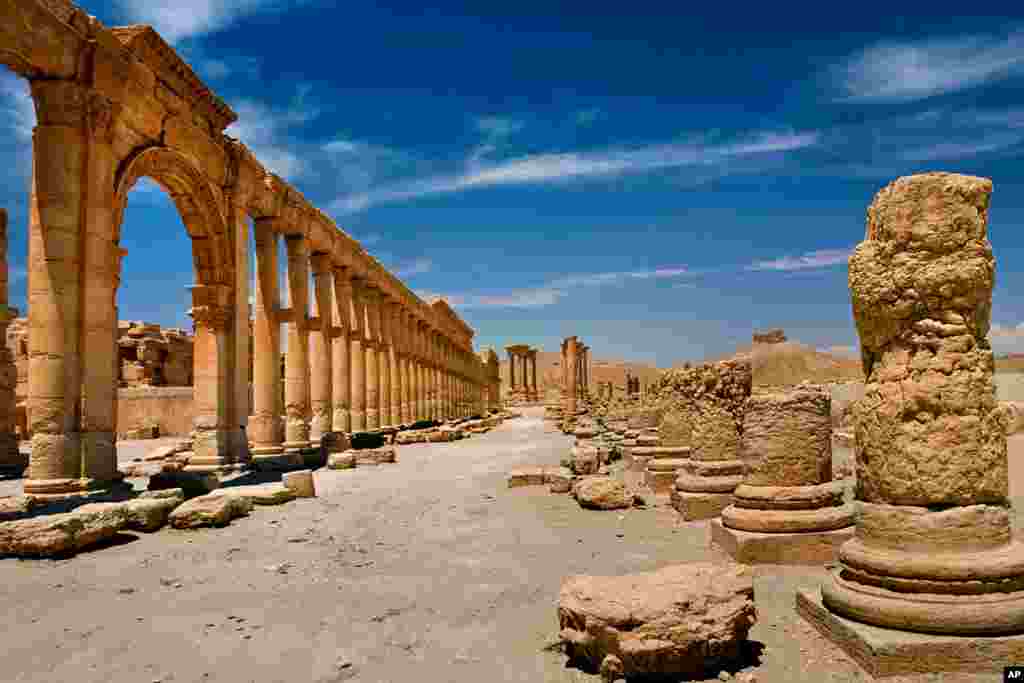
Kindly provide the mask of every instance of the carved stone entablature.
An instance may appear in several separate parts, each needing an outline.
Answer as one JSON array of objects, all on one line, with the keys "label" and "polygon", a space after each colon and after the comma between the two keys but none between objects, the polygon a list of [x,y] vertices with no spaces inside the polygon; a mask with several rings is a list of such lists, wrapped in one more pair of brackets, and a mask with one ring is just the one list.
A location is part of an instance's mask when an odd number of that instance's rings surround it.
[{"label": "carved stone entablature", "polygon": [[194,306],[189,310],[188,315],[193,319],[196,330],[203,329],[210,330],[216,332],[227,330],[229,325],[233,318],[230,308],[225,306],[209,305]]},{"label": "carved stone entablature", "polygon": [[143,25],[110,28],[110,30],[119,40],[177,94],[189,101],[193,109],[205,118],[211,129],[211,134],[221,133],[225,128],[237,120],[237,114],[202,82],[187,63],[160,36],[152,27]]}]

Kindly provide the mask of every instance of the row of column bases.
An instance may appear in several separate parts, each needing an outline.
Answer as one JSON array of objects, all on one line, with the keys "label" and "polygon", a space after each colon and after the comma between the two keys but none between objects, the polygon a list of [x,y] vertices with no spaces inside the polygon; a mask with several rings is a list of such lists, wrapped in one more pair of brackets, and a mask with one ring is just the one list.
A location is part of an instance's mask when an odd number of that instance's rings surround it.
[{"label": "row of column bases", "polygon": [[[357,432],[392,427],[424,420],[440,420],[470,416],[498,406],[494,385],[474,376],[480,360],[436,332],[396,301],[391,301],[368,280],[361,279],[332,264],[325,254],[310,254],[302,237],[286,236],[291,310],[281,309],[278,291],[277,233],[256,228],[257,281],[254,332],[253,414],[249,422],[254,458],[307,448],[328,432]],[[280,324],[288,323],[283,402],[279,384]],[[313,315],[297,314],[307,309],[309,264],[313,272]]]},{"label": "row of column bases", "polygon": [[509,358],[508,369],[509,400],[516,401],[535,402],[539,401],[539,391],[537,381],[537,349],[532,349],[527,345],[513,345],[505,348]]}]

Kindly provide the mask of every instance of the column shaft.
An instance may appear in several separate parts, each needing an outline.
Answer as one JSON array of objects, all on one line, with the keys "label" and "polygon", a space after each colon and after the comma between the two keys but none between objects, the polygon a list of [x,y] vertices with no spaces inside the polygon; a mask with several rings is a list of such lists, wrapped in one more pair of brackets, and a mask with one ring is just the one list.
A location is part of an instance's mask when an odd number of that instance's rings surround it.
[{"label": "column shaft", "polygon": [[308,304],[309,262],[308,246],[304,237],[290,234],[286,239],[288,258],[288,277],[291,313],[292,318],[288,326],[288,344],[286,352],[285,385],[285,401],[286,419],[284,448],[289,449],[307,448],[310,444],[309,347]]},{"label": "column shaft", "polygon": [[349,433],[353,431],[350,410],[352,389],[351,385],[350,342],[352,327],[350,316],[352,303],[352,287],[345,268],[335,268],[334,276],[335,301],[333,319],[334,328],[332,342],[332,402],[333,406],[332,431]]},{"label": "column shaft", "polygon": [[333,294],[332,267],[328,253],[319,253],[312,256],[311,261],[313,267],[314,289],[314,319],[318,320],[318,325],[310,331],[310,390],[311,420],[310,439],[317,444],[324,434],[331,431],[332,419],[332,383],[333,377],[332,362],[333,358],[331,338],[333,323]]},{"label": "column shaft", "polygon": [[278,266],[278,236],[264,221],[257,221],[255,233],[257,278],[254,309],[253,410],[249,431],[254,445],[253,455],[282,453],[283,432],[281,422],[280,331],[278,313],[280,306]]},{"label": "column shaft", "polygon": [[350,419],[352,432],[360,432],[366,430],[367,426],[366,417],[366,380],[365,357],[363,349],[366,322],[362,282],[353,280],[350,314]]}]

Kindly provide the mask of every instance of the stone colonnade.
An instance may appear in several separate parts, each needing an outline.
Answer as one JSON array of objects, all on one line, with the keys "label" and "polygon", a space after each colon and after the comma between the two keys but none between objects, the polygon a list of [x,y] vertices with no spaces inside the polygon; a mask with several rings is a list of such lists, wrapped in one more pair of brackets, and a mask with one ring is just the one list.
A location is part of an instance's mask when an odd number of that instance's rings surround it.
[{"label": "stone colonnade", "polygon": [[561,345],[561,389],[566,417],[575,415],[577,400],[587,398],[589,394],[589,386],[591,373],[589,347],[581,343],[576,336],[565,338]]},{"label": "stone colonnade", "polygon": [[514,345],[505,348],[509,358],[508,369],[508,375],[509,397],[514,400],[534,402],[539,401],[539,391],[537,381],[537,349],[532,349],[527,345]]},{"label": "stone colonnade", "polygon": [[[473,331],[442,301],[425,303],[281,178],[269,173],[246,147],[223,132],[238,117],[150,26],[108,28],[68,0],[13,0],[0,6],[0,62],[29,83],[37,121],[32,140],[33,163],[28,226],[28,302],[29,354],[27,412],[32,441],[25,491],[34,494],[60,494],[110,486],[119,479],[116,454],[117,294],[124,252],[118,244],[128,194],[140,178],[151,177],[172,197],[192,243],[195,284],[191,289],[194,326],[194,438],[191,468],[221,471],[249,462],[249,439],[259,455],[306,446],[328,430],[356,431],[416,420],[472,414],[481,408],[487,376],[472,346]],[[250,307],[249,230],[257,243],[253,402],[249,401]],[[277,291],[277,244],[284,239],[291,302],[284,308]],[[288,325],[284,405],[279,404],[280,325]]]}]

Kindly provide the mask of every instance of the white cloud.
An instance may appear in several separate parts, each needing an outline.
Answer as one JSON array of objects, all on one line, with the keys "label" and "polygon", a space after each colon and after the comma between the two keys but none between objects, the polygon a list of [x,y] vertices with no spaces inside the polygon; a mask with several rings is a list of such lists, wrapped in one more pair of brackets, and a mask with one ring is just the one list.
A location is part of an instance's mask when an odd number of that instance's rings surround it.
[{"label": "white cloud", "polygon": [[28,82],[5,70],[0,72],[0,109],[7,124],[18,139],[22,141],[30,141],[36,122],[36,116]]},{"label": "white cloud", "polygon": [[476,120],[476,128],[487,137],[498,138],[505,138],[521,130],[525,126],[522,122],[517,120],[505,117],[481,117]]},{"label": "white cloud", "polygon": [[320,111],[318,107],[307,102],[310,86],[305,84],[299,86],[297,93],[288,107],[282,110],[272,108],[263,102],[249,99],[232,104],[239,119],[225,130],[226,134],[240,139],[266,168],[282,177],[293,181],[307,171],[307,164],[288,139],[289,129],[298,128],[318,118]]},{"label": "white cloud", "polygon": [[433,263],[429,258],[419,257],[405,264],[401,264],[392,270],[398,278],[404,278],[429,272],[433,269]]},{"label": "white cloud", "polygon": [[747,270],[762,271],[787,271],[817,269],[847,263],[853,249],[830,249],[811,251],[798,256],[784,256],[776,259],[756,262],[748,266]]},{"label": "white cloud", "polygon": [[[471,294],[444,296],[451,305],[462,308],[480,308],[489,307],[512,308],[529,308],[546,306],[555,304],[573,289],[626,283],[630,281],[674,278],[689,274],[689,270],[684,267],[662,267],[647,270],[635,271],[624,271],[570,275],[552,280],[538,287],[518,289],[501,294]],[[431,296],[440,296],[431,292]]]},{"label": "white cloud", "polygon": [[282,11],[297,2],[282,0],[234,0],[230,3],[223,0],[185,0],[140,2],[136,0],[115,0],[123,15],[131,22],[152,25],[168,43],[173,44],[186,39],[213,33],[227,28],[243,17],[259,13]]},{"label": "white cloud", "polygon": [[1024,31],[1019,30],[1003,36],[986,35],[964,36],[899,43],[895,42],[882,43],[866,48],[833,69],[832,77],[836,80],[846,99],[869,102],[900,102],[917,100],[967,89],[1024,72]]},{"label": "white cloud", "polygon": [[610,149],[593,152],[536,154],[485,166],[473,167],[460,174],[427,177],[376,189],[360,194],[340,198],[331,203],[331,209],[338,212],[356,212],[377,204],[398,202],[424,197],[495,186],[576,181],[596,177],[606,177],[684,167],[706,167],[720,165],[736,159],[795,151],[815,145],[819,135],[813,133],[764,133],[747,142],[713,145],[697,142],[668,144],[626,149]]}]

